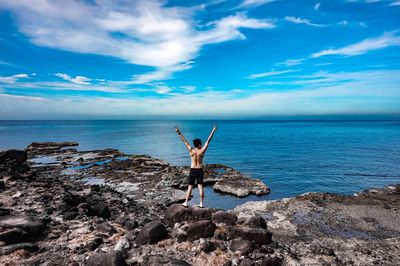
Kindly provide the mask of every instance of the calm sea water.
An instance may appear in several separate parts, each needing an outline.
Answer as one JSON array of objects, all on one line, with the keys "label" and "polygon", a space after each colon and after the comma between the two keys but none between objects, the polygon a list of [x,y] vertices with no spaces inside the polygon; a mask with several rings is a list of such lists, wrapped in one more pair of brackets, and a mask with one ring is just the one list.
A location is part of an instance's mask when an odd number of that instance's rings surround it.
[{"label": "calm sea water", "polygon": [[[349,194],[373,187],[382,187],[389,184],[400,183],[400,121],[327,122],[321,121],[306,122],[294,121],[217,121],[219,128],[206,154],[205,163],[222,163],[233,167],[255,178],[262,179],[272,190],[271,194],[261,197],[252,196],[245,199],[239,199],[228,196],[222,196],[212,193],[212,189],[207,189],[206,204],[216,207],[230,208],[250,200],[278,199],[313,191]],[[187,139],[200,138],[205,141],[213,125],[213,121],[137,121],[121,120],[119,121],[0,121],[0,149],[24,148],[33,141],[79,141],[81,150],[104,148],[116,148],[126,153],[135,154],[146,154],[166,160],[175,165],[190,165],[190,159],[186,150],[173,128],[177,124]],[[195,201],[198,196],[195,191]]]}]

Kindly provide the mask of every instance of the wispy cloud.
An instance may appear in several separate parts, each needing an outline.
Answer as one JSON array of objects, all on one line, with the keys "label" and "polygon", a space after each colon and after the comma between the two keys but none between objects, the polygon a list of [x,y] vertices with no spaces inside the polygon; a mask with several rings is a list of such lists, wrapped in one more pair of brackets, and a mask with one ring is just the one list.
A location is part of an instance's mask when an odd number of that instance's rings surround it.
[{"label": "wispy cloud", "polygon": [[271,71],[260,73],[252,74],[247,77],[247,78],[251,79],[255,79],[265,77],[275,76],[284,74],[299,71],[297,70],[284,70],[282,71]]},{"label": "wispy cloud", "polygon": [[254,7],[259,6],[276,1],[277,0],[245,0],[238,6],[241,7]]},{"label": "wispy cloud", "polygon": [[319,10],[321,4],[319,2],[314,5],[314,10],[317,11]]},{"label": "wispy cloud", "polygon": [[25,34],[37,45],[81,53],[102,55],[116,57],[133,64],[156,67],[156,72],[136,77],[139,82],[150,81],[159,78],[163,79],[171,76],[174,71],[182,71],[181,66],[198,56],[200,50],[204,45],[245,38],[244,34],[240,32],[240,28],[261,29],[266,29],[275,27],[273,21],[249,18],[243,13],[225,17],[204,25],[200,25],[193,19],[195,12],[199,12],[199,8],[173,7],[164,5],[164,1],[149,0],[127,1],[114,0],[109,5],[102,1],[89,2],[85,1],[59,1],[43,0],[34,4],[28,0],[3,0],[0,5],[4,9],[11,10],[17,17],[20,30]]},{"label": "wispy cloud", "polygon": [[12,84],[17,82],[19,79],[28,78],[29,78],[29,75],[27,74],[14,74],[16,75],[6,76],[0,76],[0,83],[8,83]]},{"label": "wispy cloud", "polygon": [[288,59],[282,62],[277,63],[276,65],[281,66],[294,66],[299,65],[307,59],[304,58],[300,58],[302,59]]},{"label": "wispy cloud", "polygon": [[321,24],[312,23],[310,20],[297,17],[291,16],[286,16],[285,19],[287,21],[296,24],[303,24],[315,27],[325,27],[325,25]]},{"label": "wispy cloud", "polygon": [[315,53],[310,56],[313,58],[317,58],[322,56],[331,55],[337,55],[352,56],[364,54],[370,51],[375,50],[382,49],[391,46],[400,46],[400,38],[393,33],[386,33],[381,36],[374,38],[366,39],[360,42],[356,43],[340,48],[323,50],[319,52]]},{"label": "wispy cloud", "polygon": [[69,81],[76,84],[87,85],[89,85],[91,80],[92,79],[82,76],[80,76],[72,77],[67,74],[63,73],[56,73],[54,75],[63,79],[67,81]]}]

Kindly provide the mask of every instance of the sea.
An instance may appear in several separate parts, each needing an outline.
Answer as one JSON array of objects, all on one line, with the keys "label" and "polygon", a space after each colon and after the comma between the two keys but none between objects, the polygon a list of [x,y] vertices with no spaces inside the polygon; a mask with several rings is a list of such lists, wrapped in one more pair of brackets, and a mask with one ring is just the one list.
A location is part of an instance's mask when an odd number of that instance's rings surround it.
[{"label": "sea", "polygon": [[[76,141],[80,143],[79,150],[85,150],[109,148],[116,148],[127,154],[147,154],[167,161],[173,165],[190,165],[190,158],[188,152],[173,128],[177,125],[184,135],[190,142],[195,138],[201,138],[205,142],[214,124],[217,124],[218,129],[206,153],[205,163],[215,163],[228,165],[254,178],[261,179],[271,188],[271,193],[263,196],[251,196],[244,198],[238,198],[213,192],[211,186],[206,189],[205,205],[219,208],[230,209],[248,201],[273,200],[296,196],[308,192],[328,192],[349,195],[366,189],[377,188],[400,183],[400,121],[308,121],[242,120],[102,120],[64,120],[60,121],[0,121],[0,150],[24,148],[32,142],[51,141]],[[192,204],[198,204],[198,191],[194,190]]]}]

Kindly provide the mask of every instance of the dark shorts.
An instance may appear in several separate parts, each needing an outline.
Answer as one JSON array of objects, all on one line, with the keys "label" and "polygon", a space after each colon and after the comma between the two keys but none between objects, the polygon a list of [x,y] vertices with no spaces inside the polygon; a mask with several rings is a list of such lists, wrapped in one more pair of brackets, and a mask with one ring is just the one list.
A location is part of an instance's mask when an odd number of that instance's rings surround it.
[{"label": "dark shorts", "polygon": [[[196,183],[202,185],[203,183],[204,176],[204,172],[202,168],[191,168],[188,180],[188,184],[190,185],[194,185]],[[198,180],[197,181],[197,182],[194,181]]]}]

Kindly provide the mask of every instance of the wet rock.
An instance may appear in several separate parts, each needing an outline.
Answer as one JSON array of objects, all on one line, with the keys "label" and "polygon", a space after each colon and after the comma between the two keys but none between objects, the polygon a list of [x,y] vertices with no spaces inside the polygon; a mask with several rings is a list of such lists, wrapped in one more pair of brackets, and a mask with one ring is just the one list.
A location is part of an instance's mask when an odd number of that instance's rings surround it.
[{"label": "wet rock", "polygon": [[241,227],[231,227],[229,228],[228,229],[228,235],[231,239],[236,238],[240,238],[248,240],[261,245],[267,245],[271,243],[272,241],[272,234],[266,230],[261,228]]},{"label": "wet rock", "polygon": [[141,230],[137,236],[136,240],[135,238],[135,243],[139,245],[150,244],[156,243],[161,240],[166,238],[167,236],[167,232],[165,226],[159,221],[154,221],[147,223]]},{"label": "wet rock", "polygon": [[88,259],[85,265],[90,266],[123,266],[127,265],[125,260],[121,254],[117,252],[111,252],[107,253],[93,253]]},{"label": "wet rock", "polygon": [[252,252],[254,247],[252,242],[248,240],[240,239],[234,239],[230,241],[229,248],[232,252],[238,252],[242,255],[246,255]]},{"label": "wet rock", "polygon": [[229,225],[233,225],[236,223],[237,217],[235,214],[229,212],[223,211],[218,211],[212,215],[212,221],[215,223],[223,223]]},{"label": "wet rock", "polygon": [[211,237],[213,236],[216,229],[216,226],[212,221],[208,220],[200,220],[187,225],[182,228],[186,233],[188,240],[195,240],[201,238]]},{"label": "wet rock", "polygon": [[212,214],[214,211],[213,209],[203,208],[201,208],[185,207],[179,204],[174,204],[167,208],[165,212],[165,220],[168,225],[172,226],[176,223],[179,223],[185,221],[193,221],[204,220],[206,219],[211,220],[212,218]]},{"label": "wet rock", "polygon": [[0,241],[2,241],[6,243],[7,244],[13,244],[17,243],[26,242],[28,239],[28,234],[23,230],[18,228],[14,228],[3,232],[0,232]]},{"label": "wet rock", "polygon": [[25,250],[29,252],[34,252],[38,250],[38,246],[36,244],[32,243],[20,243],[18,244],[9,245],[2,247],[0,247],[0,255],[7,255],[12,253],[18,250]]},{"label": "wet rock", "polygon": [[0,227],[7,229],[11,229],[15,228],[24,230],[27,234],[28,235],[26,235],[28,239],[33,239],[37,238],[41,236],[45,228],[45,225],[41,219],[35,218],[34,217],[19,215],[21,216],[7,216],[4,218],[0,219]]}]

